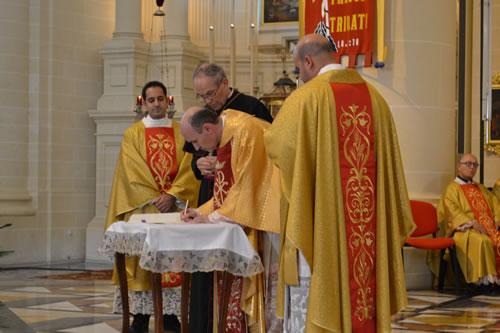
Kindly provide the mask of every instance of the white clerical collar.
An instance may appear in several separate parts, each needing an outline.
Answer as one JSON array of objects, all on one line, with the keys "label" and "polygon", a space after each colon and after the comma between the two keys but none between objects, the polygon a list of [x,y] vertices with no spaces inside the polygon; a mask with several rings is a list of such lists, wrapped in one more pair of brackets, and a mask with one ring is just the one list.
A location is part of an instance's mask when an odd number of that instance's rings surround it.
[{"label": "white clerical collar", "polygon": [[472,180],[468,181],[464,180],[461,178],[457,176],[454,181],[459,184],[461,185],[470,184],[474,184],[474,181]]},{"label": "white clerical collar", "polygon": [[159,119],[155,119],[151,118],[149,114],[144,118],[142,120],[143,123],[146,128],[163,127],[168,127],[168,128],[172,127],[172,120],[165,116],[164,118]]},{"label": "white clerical collar", "polygon": [[345,69],[345,68],[343,65],[339,64],[329,64],[323,67],[322,67],[318,73],[318,75],[325,73],[328,71],[334,70],[338,70]]},{"label": "white clerical collar", "polygon": [[229,100],[233,94],[234,90],[234,89],[230,87],[230,93],[227,98],[227,100]]}]

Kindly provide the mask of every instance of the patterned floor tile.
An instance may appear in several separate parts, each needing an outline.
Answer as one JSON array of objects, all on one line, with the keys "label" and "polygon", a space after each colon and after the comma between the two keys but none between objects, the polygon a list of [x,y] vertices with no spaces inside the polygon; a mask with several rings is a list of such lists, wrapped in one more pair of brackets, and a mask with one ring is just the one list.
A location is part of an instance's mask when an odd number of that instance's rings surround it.
[{"label": "patterned floor tile", "polygon": [[[108,281],[86,281],[60,280],[47,278],[41,279],[36,277],[66,273],[65,269],[75,272],[79,267],[83,270],[92,269],[90,266],[73,264],[66,267],[52,267],[45,271],[42,266],[36,269],[0,271],[0,333],[17,333],[21,332],[32,333],[112,333],[121,332],[122,316],[112,313],[114,286]],[[500,297],[488,296],[457,296],[453,293],[440,293],[432,290],[408,291],[408,306],[402,311],[393,316],[392,332],[466,332],[470,333],[481,332],[500,332]]]}]

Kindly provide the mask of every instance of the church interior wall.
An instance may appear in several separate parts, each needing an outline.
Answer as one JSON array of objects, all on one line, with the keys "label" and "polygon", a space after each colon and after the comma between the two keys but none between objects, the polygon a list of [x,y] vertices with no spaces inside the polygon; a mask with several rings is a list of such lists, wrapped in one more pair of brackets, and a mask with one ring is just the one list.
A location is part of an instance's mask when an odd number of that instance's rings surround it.
[{"label": "church interior wall", "polygon": [[[467,138],[470,143],[470,147],[469,151],[479,157],[481,146],[480,135],[481,137],[481,97],[480,93],[481,67],[481,31],[479,22],[481,22],[481,1],[475,0],[472,6],[472,21],[477,23],[471,26],[472,41],[471,64],[472,69],[471,82],[471,94],[472,101],[470,111],[467,115],[466,119],[469,123],[470,129],[469,135]],[[492,75],[500,73],[500,0],[492,0],[491,5],[492,12],[491,65],[491,71]],[[493,186],[500,176],[500,156],[492,152],[484,152],[484,159],[483,163],[484,171],[484,184],[488,187]],[[479,181],[479,171],[474,180]]]},{"label": "church interior wall", "polygon": [[[473,102],[471,108],[470,116],[471,130],[469,139],[471,147],[471,152],[479,157],[481,146],[480,138],[481,132],[480,84],[481,48],[481,33],[479,24],[474,24],[472,28],[473,43],[472,50],[472,65],[473,69],[472,82],[472,96]],[[492,14],[491,59],[491,71],[492,75],[500,73],[500,0],[492,0],[491,5]],[[488,187],[492,187],[500,177],[500,155],[493,152],[484,152],[484,184]],[[473,2],[473,20],[480,23],[481,17],[481,3],[477,0]],[[474,180],[479,181],[478,174]]]},{"label": "church interior wall", "polygon": [[[41,262],[88,259],[89,250],[93,253],[101,235],[108,197],[122,133],[133,121],[132,104],[142,85],[136,65],[146,61],[143,55],[134,55],[123,63],[130,70],[125,78],[120,77],[123,73],[106,66],[106,48],[128,44],[139,53],[148,49],[145,42],[122,39],[114,44],[115,18],[115,4],[126,5],[130,0],[54,1],[19,0],[10,12],[19,26],[8,38],[17,41],[8,47],[3,42],[0,47],[0,71],[7,72],[7,59],[13,75],[0,77],[0,95],[2,99],[0,142],[1,156],[0,223],[13,223],[11,227],[0,230],[0,249],[16,251],[0,260],[7,265]],[[457,67],[457,5],[455,1],[412,1],[386,0],[385,37],[387,56],[384,69],[357,67],[364,78],[378,89],[390,105],[396,124],[410,198],[437,202],[442,191],[455,175],[457,103],[456,89]],[[182,115],[183,109],[196,103],[191,81],[192,69],[198,64],[209,60],[209,20],[206,0],[189,0],[187,17],[189,40],[180,42],[175,36],[168,40],[169,86],[179,99],[177,119]],[[269,91],[282,72],[280,52],[298,38],[298,23],[266,25],[258,23],[257,96]],[[236,1],[236,87],[245,93],[252,94],[249,37],[251,20],[247,10],[254,7],[253,16],[259,18],[259,1]],[[230,0],[216,0],[215,59],[230,74]],[[477,38],[472,40],[471,77],[471,98],[466,139],[472,152],[479,154],[479,119],[475,110],[478,99],[478,55]],[[418,263],[406,266],[408,283],[418,289],[418,281],[431,281],[422,252],[411,249],[405,252],[405,262]],[[155,7],[147,0],[142,0],[142,31],[146,40],[153,39],[152,50],[158,55],[158,42],[151,34],[151,17],[144,13]],[[500,162],[499,156],[485,155],[485,181],[488,186],[499,176]],[[17,216],[1,215],[6,203],[24,208]],[[130,89],[125,91],[120,85],[106,93],[107,82],[121,82],[123,78]],[[475,0],[471,35],[477,34],[477,4],[480,0]],[[284,62],[289,75],[295,66],[289,56]],[[91,220],[96,222],[94,233],[89,236],[87,226]],[[13,24],[6,15],[0,16],[0,25]],[[494,0],[494,17],[499,17],[498,0]],[[493,59],[498,58],[498,41],[493,48]],[[498,33],[500,21],[493,19],[494,29]],[[150,76],[158,77],[158,63]],[[500,64],[493,63],[493,71],[500,71]],[[89,237],[96,238],[89,248]]]},{"label": "church interior wall", "polygon": [[[0,206],[5,208],[0,214],[0,224],[9,223],[13,225],[0,231],[1,249],[15,251],[1,259],[2,264],[10,265],[68,260],[82,260],[85,256],[85,229],[95,210],[95,124],[87,115],[88,108],[95,108],[96,101],[102,93],[103,62],[98,50],[105,40],[111,38],[114,27],[114,0],[73,1],[59,0],[50,1],[22,0],[2,2],[1,24],[9,29],[2,29],[3,42],[0,50],[2,74],[0,78],[2,94],[2,125],[10,135],[0,139],[1,152],[0,167],[2,171]],[[23,208],[27,201],[30,205],[29,209],[14,211],[17,206]],[[29,194],[28,199],[20,201],[25,192]]]}]

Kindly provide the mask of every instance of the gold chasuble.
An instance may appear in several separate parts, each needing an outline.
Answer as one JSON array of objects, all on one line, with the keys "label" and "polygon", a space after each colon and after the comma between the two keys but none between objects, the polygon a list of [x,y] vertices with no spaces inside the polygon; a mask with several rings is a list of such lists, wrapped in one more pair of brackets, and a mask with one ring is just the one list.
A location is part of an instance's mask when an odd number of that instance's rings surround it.
[{"label": "gold chasuble", "polygon": [[[279,232],[279,202],[281,193],[279,181],[279,172],[269,159],[264,148],[263,137],[264,130],[269,127],[269,123],[242,112],[228,109],[221,114],[224,120],[222,136],[217,151],[216,171],[213,198],[198,208],[201,214],[209,214],[215,211],[241,225],[244,229],[255,250],[260,254],[262,247],[259,231]],[[265,332],[264,295],[265,286],[263,272],[244,281],[242,289],[234,286],[239,283],[237,278],[233,284],[234,297],[237,301],[241,296],[240,307],[248,316],[247,324],[252,332]],[[237,314],[238,310],[234,309],[232,314],[233,318],[233,331],[237,332],[241,330],[245,332],[246,328],[239,326],[243,319]]]},{"label": "gold chasuble", "polygon": [[354,70],[330,70],[312,79],[288,97],[270,128],[265,133],[265,145],[271,160],[280,168],[282,185],[280,267],[277,303],[277,314],[284,317],[284,285],[298,285],[297,250],[301,252],[307,261],[311,272],[305,332],[351,332],[360,330],[386,332],[391,332],[391,315],[402,309],[407,303],[401,248],[415,227],[411,213],[396,131],[390,111],[383,97]]},{"label": "gold chasuble", "polygon": [[[199,183],[191,170],[191,154],[183,154],[184,139],[180,133],[178,122],[172,122],[172,127],[161,127],[145,128],[144,123],[139,121],[126,130],[116,166],[106,222],[105,230],[115,221],[127,221],[132,214],[151,213],[160,213],[151,201],[164,193],[168,193],[183,201],[196,202],[199,189]],[[137,291],[151,290],[151,284],[149,272],[145,271],[139,266],[137,257],[126,257],[126,267],[129,289]],[[179,284],[178,277],[167,275],[164,285],[169,286]],[[113,284],[120,284],[115,270],[113,277]]]},{"label": "gold chasuble", "polygon": [[[498,275],[498,231],[491,229],[495,221],[500,221],[500,203],[496,198],[484,185],[476,183],[464,185],[458,183],[456,179],[446,187],[438,206],[438,217],[439,229],[438,236],[454,237],[457,249],[457,259],[467,283],[476,282],[485,277]],[[463,231],[457,231],[458,228],[472,220],[477,220],[487,229],[488,235],[479,234],[471,228]],[[428,255],[428,264],[432,272],[437,276],[439,271],[439,251],[430,251]],[[446,284],[454,284],[453,274],[447,274]],[[492,224],[489,223],[491,215]]]},{"label": "gold chasuble", "polygon": [[498,200],[500,201],[500,179],[498,179],[493,188],[493,191],[492,191]]},{"label": "gold chasuble", "polygon": [[476,219],[486,230],[493,244],[496,261],[497,272],[500,272],[500,233],[497,228],[493,219],[492,213],[488,203],[478,187],[474,184],[462,184],[461,188],[473,212]]}]

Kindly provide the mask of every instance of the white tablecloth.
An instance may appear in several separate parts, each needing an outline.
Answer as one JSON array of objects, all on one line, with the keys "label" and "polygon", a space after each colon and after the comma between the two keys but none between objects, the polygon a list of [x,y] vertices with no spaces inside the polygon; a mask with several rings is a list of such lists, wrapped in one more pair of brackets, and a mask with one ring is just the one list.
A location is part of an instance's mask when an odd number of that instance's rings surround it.
[{"label": "white tablecloth", "polygon": [[140,256],[140,266],[145,269],[156,273],[171,271],[169,272],[226,271],[239,276],[252,276],[265,270],[260,258],[253,248],[243,230],[240,226],[228,223],[206,224],[135,224],[124,222],[115,222],[106,231],[101,245],[97,252],[113,261],[115,252],[123,253],[130,256]]}]

